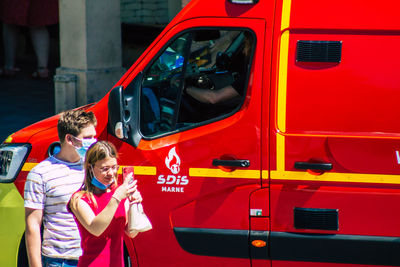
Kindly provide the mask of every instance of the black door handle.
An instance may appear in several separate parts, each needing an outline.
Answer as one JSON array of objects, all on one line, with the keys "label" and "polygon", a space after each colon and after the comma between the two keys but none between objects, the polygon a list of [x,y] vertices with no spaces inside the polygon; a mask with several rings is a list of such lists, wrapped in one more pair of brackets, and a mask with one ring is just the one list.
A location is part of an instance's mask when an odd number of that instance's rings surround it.
[{"label": "black door handle", "polygon": [[295,162],[294,166],[296,169],[307,170],[307,169],[312,170],[331,170],[332,168],[332,163],[318,163],[300,162]]},{"label": "black door handle", "polygon": [[214,159],[212,163],[213,166],[233,167],[249,167],[250,165],[250,161],[248,160],[226,160]]}]

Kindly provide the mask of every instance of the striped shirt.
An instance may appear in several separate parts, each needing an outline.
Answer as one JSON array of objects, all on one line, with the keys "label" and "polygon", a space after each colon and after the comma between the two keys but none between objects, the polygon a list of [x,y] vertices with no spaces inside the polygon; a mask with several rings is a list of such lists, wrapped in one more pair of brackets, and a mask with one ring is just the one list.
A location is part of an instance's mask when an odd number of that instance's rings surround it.
[{"label": "striped shirt", "polygon": [[28,175],[25,185],[24,196],[24,205],[26,208],[39,209],[43,209],[43,229],[42,254],[47,257],[69,259],[78,259],[81,254],[80,241],[80,235],[72,214],[68,212],[67,205],[71,196],[75,192],[81,187],[84,177],[84,172],[82,162],[73,163],[65,162],[51,156],[33,168]]}]

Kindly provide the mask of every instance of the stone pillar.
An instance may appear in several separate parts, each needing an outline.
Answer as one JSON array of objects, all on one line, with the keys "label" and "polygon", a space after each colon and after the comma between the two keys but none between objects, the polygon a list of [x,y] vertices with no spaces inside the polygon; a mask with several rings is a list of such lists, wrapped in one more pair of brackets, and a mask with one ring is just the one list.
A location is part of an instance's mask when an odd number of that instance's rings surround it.
[{"label": "stone pillar", "polygon": [[65,74],[61,75],[54,75],[55,89],[55,109],[56,113],[67,110],[72,109],[76,107],[76,96],[77,76],[72,74]]},{"label": "stone pillar", "polygon": [[[56,75],[76,75],[76,93],[75,99],[76,107],[99,100],[108,92],[119,79],[125,71],[122,67],[121,31],[120,14],[120,0],[59,0],[59,6],[60,20],[59,24],[60,30],[60,61],[61,65],[56,71]],[[67,102],[69,103],[73,100],[65,101],[56,100],[56,102]],[[55,78],[56,88],[58,80],[64,80]]]},{"label": "stone pillar", "polygon": [[181,7],[182,8],[186,6],[190,1],[191,0],[182,0]]},{"label": "stone pillar", "polygon": [[179,12],[182,8],[182,2],[179,0],[168,0],[168,21],[170,22]]}]

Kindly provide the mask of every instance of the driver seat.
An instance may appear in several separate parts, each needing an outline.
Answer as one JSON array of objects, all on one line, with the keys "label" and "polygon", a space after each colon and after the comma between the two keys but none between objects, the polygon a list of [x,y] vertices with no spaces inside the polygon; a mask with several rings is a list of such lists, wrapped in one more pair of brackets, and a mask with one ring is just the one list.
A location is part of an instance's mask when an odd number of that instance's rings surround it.
[{"label": "driver seat", "polygon": [[158,126],[160,122],[160,108],[158,100],[152,89],[147,87],[143,87],[145,88],[142,88],[142,96],[144,97],[143,102],[146,106],[151,108],[146,108],[146,112],[144,113],[147,113],[143,119],[142,125],[143,133],[146,134],[151,134],[149,135],[156,133],[158,130]]}]

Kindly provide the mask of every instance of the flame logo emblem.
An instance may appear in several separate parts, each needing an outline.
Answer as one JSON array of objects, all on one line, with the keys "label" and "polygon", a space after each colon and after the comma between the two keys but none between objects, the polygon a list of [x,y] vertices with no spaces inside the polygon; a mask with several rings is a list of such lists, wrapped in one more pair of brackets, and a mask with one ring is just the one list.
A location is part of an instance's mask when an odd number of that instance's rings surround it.
[{"label": "flame logo emblem", "polygon": [[173,147],[169,152],[167,158],[166,156],[165,161],[166,167],[170,169],[173,174],[178,174],[180,170],[180,167],[181,161],[179,157],[176,152],[176,147]]}]

